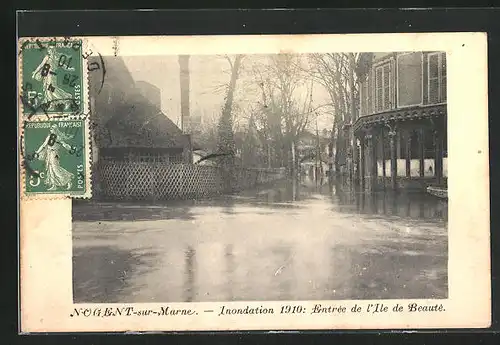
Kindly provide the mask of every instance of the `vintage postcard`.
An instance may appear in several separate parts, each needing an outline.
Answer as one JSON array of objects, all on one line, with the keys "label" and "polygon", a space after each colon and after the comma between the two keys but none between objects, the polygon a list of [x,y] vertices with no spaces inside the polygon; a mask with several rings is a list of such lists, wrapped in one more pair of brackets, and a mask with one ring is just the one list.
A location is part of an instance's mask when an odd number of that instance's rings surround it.
[{"label": "vintage postcard", "polygon": [[20,218],[20,328],[23,333],[44,332],[377,329],[486,328],[491,324],[487,62],[487,38],[485,33],[419,33],[405,34],[210,36],[24,37],[18,41]]}]

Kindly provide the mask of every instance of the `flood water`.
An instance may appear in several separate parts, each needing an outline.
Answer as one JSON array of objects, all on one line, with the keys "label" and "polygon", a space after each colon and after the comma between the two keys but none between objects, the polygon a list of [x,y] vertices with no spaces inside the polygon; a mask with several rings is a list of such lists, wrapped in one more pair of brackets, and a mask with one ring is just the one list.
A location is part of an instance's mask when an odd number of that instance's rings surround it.
[{"label": "flood water", "polygon": [[256,189],[203,201],[187,201],[172,203],[75,203],[73,209],[73,281],[75,302],[119,302],[126,303],[153,302],[303,300],[436,298],[447,298],[447,202],[426,194],[378,193],[372,195],[343,191],[341,187],[322,185],[304,179],[295,183],[284,181]]}]

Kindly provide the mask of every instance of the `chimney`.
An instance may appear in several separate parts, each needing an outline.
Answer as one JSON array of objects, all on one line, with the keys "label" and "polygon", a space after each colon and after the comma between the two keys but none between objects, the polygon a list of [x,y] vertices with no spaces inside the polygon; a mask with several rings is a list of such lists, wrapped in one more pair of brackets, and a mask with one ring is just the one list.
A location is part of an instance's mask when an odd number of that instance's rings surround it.
[{"label": "chimney", "polygon": [[190,103],[189,98],[190,86],[189,63],[190,55],[179,55],[180,75],[180,82],[181,104],[181,130],[185,133],[190,133],[190,125],[189,121],[190,115]]}]

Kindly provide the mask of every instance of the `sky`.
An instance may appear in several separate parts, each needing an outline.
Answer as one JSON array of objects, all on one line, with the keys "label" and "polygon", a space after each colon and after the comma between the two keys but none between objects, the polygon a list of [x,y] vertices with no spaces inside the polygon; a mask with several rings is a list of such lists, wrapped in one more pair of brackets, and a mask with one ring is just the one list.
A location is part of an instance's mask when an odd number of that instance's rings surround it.
[{"label": "sky", "polygon": [[[211,121],[219,116],[224,102],[225,92],[219,86],[228,84],[230,77],[230,64],[224,56],[212,55],[190,56],[189,64],[190,68],[190,104],[191,114],[198,114],[204,117],[204,121]],[[173,56],[159,56],[137,57],[129,56],[123,57],[125,63],[135,81],[144,81],[154,85],[161,90],[161,109],[175,124],[180,125],[180,92],[178,55]],[[256,88],[250,73],[250,66],[267,57],[260,55],[249,55],[243,61],[243,70],[237,82],[235,102],[241,109],[247,109],[260,100],[260,93]],[[313,107],[328,103],[330,103],[328,95],[320,84],[314,84],[313,89]],[[331,129],[331,115],[319,113],[318,126],[320,130],[324,128]],[[298,92],[298,96],[305,97],[307,92]]]}]

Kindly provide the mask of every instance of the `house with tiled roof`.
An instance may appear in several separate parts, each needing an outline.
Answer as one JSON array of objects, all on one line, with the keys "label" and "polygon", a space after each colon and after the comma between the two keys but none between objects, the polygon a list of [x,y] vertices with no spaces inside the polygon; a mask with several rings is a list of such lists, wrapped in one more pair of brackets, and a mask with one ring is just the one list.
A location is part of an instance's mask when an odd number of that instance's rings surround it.
[{"label": "house with tiled roof", "polygon": [[[161,110],[157,101],[148,99],[143,86],[137,87],[122,58],[118,57],[103,57],[105,73],[90,73],[89,93],[91,106],[92,134],[92,155],[94,182],[94,189],[98,191],[101,183],[105,183],[104,178],[101,173],[105,164],[109,170],[110,163],[121,165],[129,163],[134,164],[138,163],[171,164],[184,163],[193,164],[192,151],[200,148],[192,142],[190,135],[186,134],[165,114]],[[96,59],[90,63],[100,61]]]},{"label": "house with tiled roof", "polygon": [[97,148],[99,159],[126,161],[148,161],[172,163],[177,162],[190,162],[190,153],[193,149],[189,135],[183,133],[180,128],[163,113],[156,102],[145,97],[135,83],[123,61],[120,57],[104,57],[106,72],[102,89],[99,80],[98,72],[91,75],[90,88],[89,92],[91,101],[92,119],[94,123],[95,141]]}]

